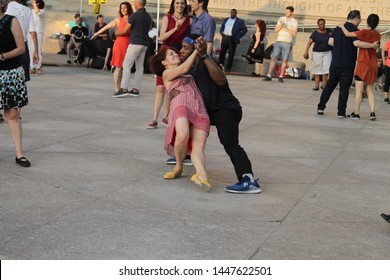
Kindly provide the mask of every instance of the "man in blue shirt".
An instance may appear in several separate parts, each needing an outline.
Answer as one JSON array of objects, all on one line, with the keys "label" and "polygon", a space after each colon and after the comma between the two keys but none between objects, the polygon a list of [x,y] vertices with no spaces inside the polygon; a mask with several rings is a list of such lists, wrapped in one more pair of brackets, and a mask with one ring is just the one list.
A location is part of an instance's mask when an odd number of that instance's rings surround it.
[{"label": "man in blue shirt", "polygon": [[191,34],[198,34],[203,37],[204,37],[207,43],[207,54],[211,54],[213,50],[213,45],[214,37],[216,29],[216,23],[214,19],[208,14],[207,8],[209,0],[192,0],[191,5],[192,12],[194,13],[191,28]]},{"label": "man in blue shirt", "polygon": [[221,44],[221,49],[219,57],[219,64],[224,65],[225,58],[227,51],[229,56],[227,66],[227,72],[230,72],[234,59],[237,44],[239,44],[241,39],[247,32],[247,28],[243,20],[237,17],[237,9],[232,9],[230,13],[230,17],[224,19],[220,29],[220,33],[222,37]]},{"label": "man in blue shirt", "polygon": [[[323,115],[328,101],[338,83],[340,87],[338,105],[338,118],[342,119],[346,117],[346,110],[349,93],[349,89],[352,83],[357,56],[357,48],[378,48],[379,46],[378,42],[374,43],[369,43],[358,40],[356,37],[346,37],[341,28],[336,27],[333,32],[333,38],[329,38],[329,44],[333,46],[331,65],[329,71],[329,79],[321,95],[319,103],[317,107],[317,115]],[[348,31],[353,32],[358,30],[357,28],[361,21],[361,16],[359,10],[354,10],[349,12],[345,26]]]}]

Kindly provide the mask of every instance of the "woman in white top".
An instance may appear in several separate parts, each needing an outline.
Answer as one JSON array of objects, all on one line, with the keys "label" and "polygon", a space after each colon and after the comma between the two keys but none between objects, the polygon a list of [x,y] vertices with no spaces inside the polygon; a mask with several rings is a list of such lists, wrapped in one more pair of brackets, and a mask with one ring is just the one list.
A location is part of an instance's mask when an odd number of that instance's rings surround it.
[{"label": "woman in white top", "polygon": [[33,9],[32,10],[33,19],[37,35],[38,43],[38,59],[39,57],[38,63],[34,64],[33,61],[33,44],[30,34],[28,37],[28,41],[30,53],[30,72],[33,74],[42,74],[42,51],[44,34],[45,24],[46,13],[44,9],[45,4],[43,0],[33,0],[32,5]]}]

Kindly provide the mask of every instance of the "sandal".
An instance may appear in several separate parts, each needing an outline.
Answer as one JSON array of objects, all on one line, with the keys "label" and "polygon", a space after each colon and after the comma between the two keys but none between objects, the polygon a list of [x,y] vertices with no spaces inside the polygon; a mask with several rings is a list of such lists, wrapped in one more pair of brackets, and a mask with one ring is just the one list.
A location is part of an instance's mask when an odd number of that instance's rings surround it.
[{"label": "sandal", "polygon": [[36,70],[36,74],[39,75],[43,74],[42,73],[42,68],[37,68]]},{"label": "sandal", "polygon": [[171,171],[167,172],[164,176],[164,179],[170,180],[175,179],[181,176],[182,176],[183,170],[179,170],[174,167]]},{"label": "sandal", "polygon": [[15,162],[21,166],[24,167],[30,167],[30,165],[31,165],[29,161],[24,157],[19,158],[15,157]]},{"label": "sandal", "polygon": [[199,177],[200,175],[198,172],[191,177],[191,181],[200,186],[202,189],[203,190],[209,192],[207,191],[211,191],[212,187],[212,186],[209,182],[207,178],[203,180],[202,181]]}]

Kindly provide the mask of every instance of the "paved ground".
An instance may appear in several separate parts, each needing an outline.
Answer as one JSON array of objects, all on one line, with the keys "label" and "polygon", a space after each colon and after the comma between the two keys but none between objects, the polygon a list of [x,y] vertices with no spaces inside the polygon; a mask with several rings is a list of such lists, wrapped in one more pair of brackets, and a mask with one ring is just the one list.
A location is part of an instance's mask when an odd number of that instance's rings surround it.
[{"label": "paved ground", "polygon": [[[171,168],[162,163],[167,157],[162,147],[165,129],[148,130],[144,128],[151,119],[155,89],[153,75],[145,75],[140,98],[112,99],[112,77],[110,73],[82,67],[46,67],[42,76],[36,76],[28,83],[30,104],[22,110],[23,136],[25,153],[32,162],[32,167],[27,169],[19,167],[14,163],[14,149],[5,124],[0,125],[0,258],[5,259],[390,259],[390,225],[380,218],[380,212],[390,212],[390,165],[390,106],[378,101],[377,122],[368,121],[369,111],[367,101],[362,106],[362,120],[338,119],[336,115],[337,92],[331,99],[325,116],[316,116],[315,111],[320,92],[312,92],[313,82],[298,80],[287,80],[283,85],[277,82],[265,83],[259,78],[231,75],[228,81],[243,107],[244,115],[241,125],[241,143],[248,153],[256,175],[261,180],[263,191],[260,195],[235,195],[224,192],[224,185],[236,182],[232,166],[219,141],[213,128],[207,143],[207,168],[215,189],[209,194],[197,189],[189,180],[193,172],[193,167],[185,167],[184,177],[171,181],[164,181],[161,176]],[[53,64],[67,60],[64,56],[46,55],[46,63]],[[348,113],[353,106],[353,96],[350,97]]]}]

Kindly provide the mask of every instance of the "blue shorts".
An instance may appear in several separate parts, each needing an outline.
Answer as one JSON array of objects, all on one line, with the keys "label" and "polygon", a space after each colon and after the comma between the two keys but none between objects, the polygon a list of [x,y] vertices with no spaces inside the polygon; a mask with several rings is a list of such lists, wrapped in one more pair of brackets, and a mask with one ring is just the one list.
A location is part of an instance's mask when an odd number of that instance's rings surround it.
[{"label": "blue shorts", "polygon": [[274,46],[271,56],[271,58],[286,60],[288,60],[290,52],[292,48],[292,43],[285,42],[281,42],[277,41]]}]

